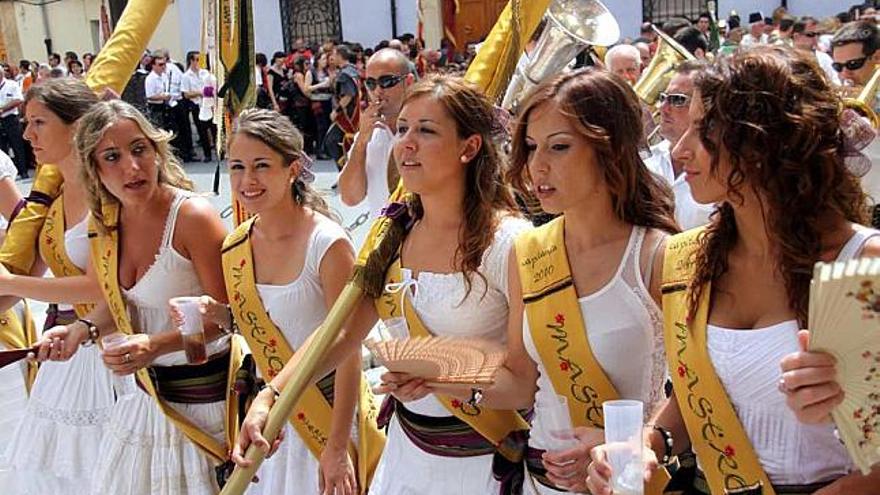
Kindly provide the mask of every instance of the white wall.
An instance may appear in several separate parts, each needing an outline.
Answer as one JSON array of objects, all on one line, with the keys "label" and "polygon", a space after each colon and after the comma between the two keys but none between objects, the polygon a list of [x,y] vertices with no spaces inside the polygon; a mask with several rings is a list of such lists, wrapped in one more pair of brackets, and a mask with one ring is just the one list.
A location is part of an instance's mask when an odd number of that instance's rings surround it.
[{"label": "white wall", "polygon": [[788,0],[788,11],[794,15],[809,15],[820,19],[824,17],[833,16],[840,12],[846,11],[851,4],[861,3],[855,0],[851,1],[842,2],[827,0]]},{"label": "white wall", "polygon": [[607,7],[619,24],[622,38],[628,37],[634,39],[639,36],[640,26],[642,22],[642,4],[641,0],[602,0],[602,3]]},{"label": "white wall", "polygon": [[278,0],[253,0],[254,19],[255,33],[254,31],[255,47],[255,53],[264,53],[269,59],[275,51],[284,51],[284,43],[280,15],[280,5]]},{"label": "white wall", "polygon": [[[748,15],[753,12],[761,11],[765,17],[770,17],[774,9],[781,5],[780,0],[718,0],[718,19],[726,19],[729,15],[731,10],[735,10],[741,19],[741,27],[748,27]],[[811,3],[824,3],[826,0],[819,1],[817,0],[807,0]],[[789,4],[794,3],[789,0]],[[827,0],[830,4],[831,0]]]}]

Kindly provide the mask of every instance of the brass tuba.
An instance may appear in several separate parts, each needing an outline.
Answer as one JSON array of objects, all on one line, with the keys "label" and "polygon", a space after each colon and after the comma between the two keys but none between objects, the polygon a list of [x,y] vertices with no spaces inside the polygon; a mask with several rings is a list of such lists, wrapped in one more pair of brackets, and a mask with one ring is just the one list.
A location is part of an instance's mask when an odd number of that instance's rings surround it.
[{"label": "brass tuba", "polygon": [[695,60],[694,56],[667,34],[654,27],[659,39],[656,51],[649,65],[643,72],[633,88],[642,101],[651,106],[655,105],[659,95],[667,86],[672,77],[671,72],[677,64],[686,60]]},{"label": "brass tuba", "polygon": [[502,107],[512,111],[531,89],[545,79],[556,74],[589,45],[605,46],[615,43],[620,36],[620,30],[617,22],[605,6],[598,0],[553,0],[544,16],[546,25],[537,42],[528,66],[523,69],[519,67],[513,77],[502,102]]},{"label": "brass tuba", "polygon": [[866,85],[862,88],[857,97],[853,98],[843,98],[843,104],[845,108],[851,108],[861,115],[869,119],[875,129],[880,129],[880,118],[873,108],[874,101],[880,88],[880,65],[874,71],[872,76]]}]

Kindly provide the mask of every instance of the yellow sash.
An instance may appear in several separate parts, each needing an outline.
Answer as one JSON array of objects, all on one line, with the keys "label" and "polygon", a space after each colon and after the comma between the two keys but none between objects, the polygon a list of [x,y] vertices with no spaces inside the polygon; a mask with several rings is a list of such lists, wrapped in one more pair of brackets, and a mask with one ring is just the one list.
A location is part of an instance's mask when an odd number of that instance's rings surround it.
[{"label": "yellow sash", "polygon": [[[555,392],[566,397],[573,425],[604,428],[602,404],[606,401],[619,399],[619,395],[592,352],[572,277],[564,240],[564,217],[559,217],[541,227],[520,233],[515,242],[517,261],[530,333]],[[665,469],[659,469],[645,488],[647,494],[660,494],[671,478]]]},{"label": "yellow sash", "polygon": [[[89,234],[92,262],[95,266],[105,299],[113,317],[117,330],[128,335],[135,334],[121,290],[118,277],[118,206],[104,204],[103,209],[107,233],[103,233],[93,217],[90,221]],[[205,432],[159,397],[146,367],[136,372],[136,378],[142,387],[157,403],[160,409],[184,435],[218,463],[223,463],[227,458],[227,447]],[[233,338],[231,342],[230,363],[226,402],[227,414],[226,435],[227,445],[232,445],[238,429],[235,419],[238,413],[236,405],[238,401],[234,388],[234,382],[244,354],[239,339]]]},{"label": "yellow sash", "polygon": [[698,237],[704,230],[694,229],[670,238],[667,243],[662,286],[666,351],[669,368],[678,403],[694,449],[713,495],[745,492],[775,495],[774,490],[762,467],[715,370],[707,350],[707,328],[711,286],[704,287],[696,314],[689,319],[688,303],[689,285],[694,276],[695,266],[693,257],[698,247]]},{"label": "yellow sash", "polygon": [[[40,255],[49,267],[55,277],[79,276],[86,274],[69,259],[65,244],[65,223],[63,205],[63,192],[55,200],[50,207],[38,239]],[[78,317],[84,317],[93,309],[94,305],[90,304],[78,304],[73,306]]]},{"label": "yellow sash", "polygon": [[[222,258],[227,291],[233,314],[242,334],[253,352],[253,357],[262,374],[267,380],[273,378],[293,356],[295,352],[266,311],[256,289],[256,282],[250,236],[251,229],[257,217],[252,217],[241,224],[225,239]],[[359,485],[363,494],[368,488],[385,443],[385,436],[377,427],[378,406],[366,380],[362,373],[357,414],[359,433],[359,446],[349,445],[349,452],[357,462]],[[319,458],[329,436],[332,417],[332,408],[316,385],[312,385],[304,391],[289,420],[315,458]]]},{"label": "yellow sash", "polygon": [[[519,460],[520,454],[509,451],[507,443],[502,441],[511,433],[520,430],[528,430],[529,426],[518,412],[510,410],[494,410],[471,405],[464,401],[438,394],[434,395],[451,414],[468,425],[498,448],[499,453],[512,460]],[[427,337],[432,335],[420,320],[408,298],[404,297],[404,308],[399,307],[399,295],[391,293],[386,290],[381,297],[375,300],[375,307],[382,320],[405,316],[411,337]],[[386,285],[402,282],[400,259],[398,256],[388,270],[386,276]]]},{"label": "yellow sash", "polygon": [[592,353],[570,270],[564,240],[564,217],[559,217],[544,226],[521,233],[516,240],[516,252],[526,314],[534,343],[556,392],[567,397],[570,415],[575,426],[589,426],[600,428],[604,425],[602,407],[603,402],[618,399],[619,395]]}]

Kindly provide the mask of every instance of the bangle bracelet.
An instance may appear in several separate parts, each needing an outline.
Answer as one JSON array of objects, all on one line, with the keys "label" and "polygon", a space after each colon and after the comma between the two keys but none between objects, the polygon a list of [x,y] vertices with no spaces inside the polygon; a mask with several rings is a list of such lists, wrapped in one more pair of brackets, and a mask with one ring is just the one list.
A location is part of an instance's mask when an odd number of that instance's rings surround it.
[{"label": "bangle bracelet", "polygon": [[273,401],[278,399],[278,398],[281,394],[280,390],[274,385],[270,382],[266,382],[261,390],[262,393],[262,391],[267,389],[271,391],[273,395]]},{"label": "bangle bracelet", "polygon": [[230,305],[226,303],[226,307],[230,323],[228,327],[222,325],[218,325],[222,331],[224,335],[228,335],[238,333],[238,327],[235,319]]},{"label": "bangle bracelet", "polygon": [[658,425],[654,424],[655,425],[650,425],[655,431],[659,432],[663,440],[664,448],[664,453],[660,462],[661,465],[665,465],[668,464],[673,454],[673,447],[674,443],[672,435],[669,431],[662,427]]},{"label": "bangle bracelet", "polygon": [[82,323],[86,326],[88,334],[87,335],[87,339],[80,344],[84,347],[89,347],[95,344],[100,336],[99,331],[96,325],[92,322],[86,319],[78,319],[77,322]]}]

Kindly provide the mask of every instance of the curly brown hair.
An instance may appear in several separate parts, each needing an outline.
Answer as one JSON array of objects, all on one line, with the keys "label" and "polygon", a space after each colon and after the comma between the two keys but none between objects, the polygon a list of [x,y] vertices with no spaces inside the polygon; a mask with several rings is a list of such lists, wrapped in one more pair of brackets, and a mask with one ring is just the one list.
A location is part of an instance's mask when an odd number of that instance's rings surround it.
[{"label": "curly brown hair", "polygon": [[[455,122],[459,137],[463,139],[475,135],[482,136],[482,145],[477,153],[466,166],[465,191],[463,208],[464,220],[459,237],[459,244],[455,254],[454,265],[464,273],[467,290],[466,297],[471,293],[473,273],[485,281],[485,277],[479,272],[483,253],[491,244],[500,221],[504,216],[518,215],[511,191],[503,181],[501,162],[498,146],[493,137],[497,124],[493,106],[481,91],[459,77],[444,75],[433,75],[412,86],[407,92],[402,106],[418,98],[430,98],[440,104]],[[418,195],[414,195],[410,205],[415,218],[421,218],[424,212]]]},{"label": "curly brown hair", "polygon": [[858,179],[847,167],[844,160],[844,136],[840,124],[841,102],[812,56],[782,46],[766,46],[744,51],[719,61],[697,77],[695,86],[704,107],[704,116],[697,124],[701,143],[712,157],[710,172],[717,175],[722,152],[729,162],[731,172],[725,177],[728,199],[723,202],[700,238],[695,258],[696,269],[689,300],[690,313],[695,314],[705,284],[718,280],[728,269],[728,256],[738,237],[732,202],[743,201],[742,188],[750,188],[763,204],[765,227],[779,260],[779,272],[784,281],[790,306],[803,326],[807,323],[809,288],[813,265],[818,261],[824,248],[821,224],[835,218],[861,223],[866,222],[866,200]]},{"label": "curly brown hair", "polygon": [[552,101],[557,103],[562,113],[567,116],[595,149],[597,160],[610,193],[613,208],[619,219],[629,224],[659,229],[669,233],[676,233],[680,230],[674,218],[674,200],[670,188],[646,167],[639,154],[639,147],[643,137],[642,112],[638,97],[624,80],[608,72],[587,68],[557,76],[536,87],[524,103],[516,123],[512,139],[511,161],[507,176],[510,183],[519,190],[528,193],[532,186],[527,167],[529,152],[526,143],[527,128],[530,115],[537,107]]}]

